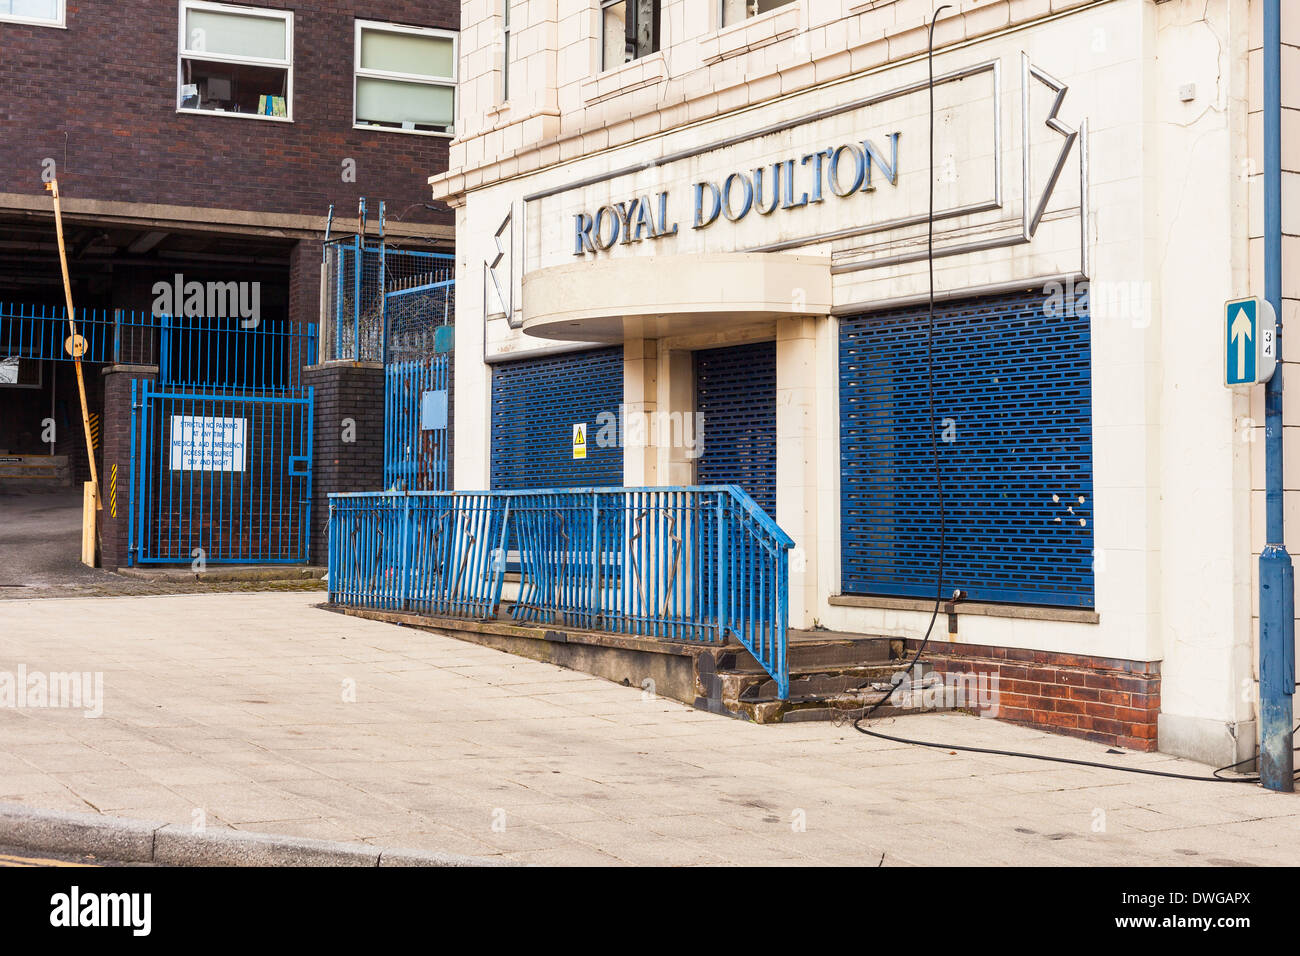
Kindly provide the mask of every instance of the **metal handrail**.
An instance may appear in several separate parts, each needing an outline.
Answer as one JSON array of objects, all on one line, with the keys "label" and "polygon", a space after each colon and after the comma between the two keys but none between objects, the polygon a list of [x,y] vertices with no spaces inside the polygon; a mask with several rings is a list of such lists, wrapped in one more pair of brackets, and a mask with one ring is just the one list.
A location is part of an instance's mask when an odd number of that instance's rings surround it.
[{"label": "metal handrail", "polygon": [[496,617],[500,610],[508,555],[518,553],[520,581],[508,613],[514,621],[569,626],[669,640],[716,643],[736,638],[772,676],[782,697],[787,695],[788,553],[794,542],[738,485],[672,487],[596,487],[485,492],[405,492],[330,494],[329,595],[330,603],[480,619]]}]

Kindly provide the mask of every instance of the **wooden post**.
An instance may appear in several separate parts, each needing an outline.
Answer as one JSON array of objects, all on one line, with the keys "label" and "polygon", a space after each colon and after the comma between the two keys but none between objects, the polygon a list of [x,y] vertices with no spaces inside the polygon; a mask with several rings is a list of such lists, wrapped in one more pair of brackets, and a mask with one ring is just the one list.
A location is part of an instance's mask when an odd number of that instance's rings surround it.
[{"label": "wooden post", "polygon": [[83,487],[83,520],[81,550],[81,557],[82,563],[89,567],[96,567],[96,510],[100,505],[97,500],[96,485],[92,482],[84,482]]},{"label": "wooden post", "polygon": [[[70,336],[67,348],[73,357],[80,399],[81,410],[91,481],[95,509],[102,508],[98,487],[97,472],[81,359],[83,349],[77,331],[61,216],[61,207],[57,179],[47,182],[45,188],[52,193],[53,199],[57,239],[65,294]],[[93,567],[93,550],[91,563]]]}]

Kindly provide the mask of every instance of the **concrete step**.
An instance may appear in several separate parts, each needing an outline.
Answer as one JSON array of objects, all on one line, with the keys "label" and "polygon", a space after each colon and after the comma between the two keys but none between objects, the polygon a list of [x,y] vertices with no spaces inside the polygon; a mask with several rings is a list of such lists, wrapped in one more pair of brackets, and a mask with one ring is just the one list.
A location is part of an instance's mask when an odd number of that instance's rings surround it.
[{"label": "concrete step", "polygon": [[[813,672],[830,668],[851,667],[872,664],[885,664],[901,656],[902,644],[895,639],[880,636],[821,631],[801,631],[791,630],[788,639],[787,664],[791,674]],[[719,654],[718,669],[740,673],[763,673],[763,669],[742,646]]]},{"label": "concrete step", "polygon": [[[758,699],[737,701],[733,714],[763,724],[815,721],[850,722],[864,715],[867,710],[889,696],[889,691],[863,690],[840,693],[796,696],[792,693],[788,699],[780,700],[774,696]],[[884,703],[872,712],[872,717],[876,718],[935,711]]]},{"label": "concrete step", "polygon": [[[869,690],[874,685],[890,685],[900,666],[892,663],[877,665],[831,668],[809,671],[791,671],[789,692],[791,697],[826,697]],[[777,683],[765,674],[759,675],[748,674],[730,675],[736,679],[739,700],[755,700],[777,697]]]}]

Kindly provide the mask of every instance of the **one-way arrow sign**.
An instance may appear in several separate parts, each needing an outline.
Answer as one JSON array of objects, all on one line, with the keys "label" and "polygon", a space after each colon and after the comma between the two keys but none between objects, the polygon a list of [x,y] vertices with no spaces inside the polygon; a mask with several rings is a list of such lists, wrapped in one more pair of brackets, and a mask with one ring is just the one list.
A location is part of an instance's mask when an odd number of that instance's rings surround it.
[{"label": "one-way arrow sign", "polygon": [[1232,387],[1267,382],[1275,372],[1277,355],[1276,316],[1272,307],[1266,300],[1250,297],[1227,302],[1225,309],[1225,386]]}]

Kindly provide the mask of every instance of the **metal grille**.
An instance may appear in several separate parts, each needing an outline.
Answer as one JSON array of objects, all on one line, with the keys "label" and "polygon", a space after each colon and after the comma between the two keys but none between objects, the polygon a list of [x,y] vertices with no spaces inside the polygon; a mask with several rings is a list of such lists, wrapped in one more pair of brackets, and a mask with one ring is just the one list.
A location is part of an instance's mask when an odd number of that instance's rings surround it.
[{"label": "metal grille", "polygon": [[[963,588],[972,600],[1093,607],[1090,333],[1087,309],[1067,300],[1063,315],[1045,316],[1042,292],[946,303],[936,306],[934,344],[934,412],[946,504],[946,567],[940,593]],[[926,309],[909,308],[844,319],[840,326],[842,588],[845,593],[930,597],[936,593],[940,532],[927,398]]]},{"label": "metal grille", "polygon": [[405,491],[444,491],[450,488],[450,459],[452,408],[451,356],[445,354],[406,362],[389,363],[385,367],[385,427],[384,488]]},{"label": "metal grille", "polygon": [[386,348],[388,362],[404,362],[426,358],[448,349],[440,348],[438,328],[454,324],[455,304],[455,280],[446,281],[389,291],[386,295],[386,310],[388,329]]},{"label": "metal grille", "polygon": [[[623,454],[616,427],[623,397],[623,358],[621,346],[513,362],[492,367],[492,427],[491,480],[493,491],[623,485]],[[573,425],[587,425],[587,450],[585,459],[573,458]]]},{"label": "metal grille", "polygon": [[382,361],[385,324],[385,291],[446,282],[454,278],[454,257],[445,254],[395,248],[364,242],[359,235],[333,240],[325,245],[321,332],[323,360]]},{"label": "metal grille", "polygon": [[737,484],[770,516],[776,517],[776,349],[774,341],[749,345],[698,351],[695,355],[696,410],[703,416],[703,450],[696,469],[696,482],[706,485]]},{"label": "metal grille", "polygon": [[321,324],[324,360],[381,361],[383,323],[382,316],[381,254],[378,246],[362,246],[357,237],[327,243],[325,250],[324,313]]}]

